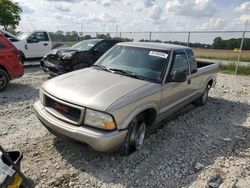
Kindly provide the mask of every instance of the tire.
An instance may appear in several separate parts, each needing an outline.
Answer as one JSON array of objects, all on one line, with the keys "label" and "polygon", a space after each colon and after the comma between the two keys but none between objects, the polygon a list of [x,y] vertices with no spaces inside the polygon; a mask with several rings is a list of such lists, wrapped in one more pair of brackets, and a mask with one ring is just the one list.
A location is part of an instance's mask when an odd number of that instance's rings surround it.
[{"label": "tire", "polygon": [[86,63],[80,63],[76,65],[73,67],[74,72],[76,70],[78,70],[83,69],[88,67],[90,66]]},{"label": "tire", "polygon": [[144,118],[144,116],[140,115],[133,119],[129,126],[127,135],[126,136],[125,140],[121,148],[120,149],[120,153],[123,155],[127,156],[133,152],[135,151],[139,151],[142,147],[144,142],[146,131],[146,124]]},{"label": "tire", "polygon": [[20,59],[22,64],[24,64],[25,58],[25,57],[22,51],[20,51]]},{"label": "tire", "polygon": [[10,78],[9,77],[5,70],[0,69],[0,91],[1,91],[5,90],[7,86],[9,83]]},{"label": "tire", "polygon": [[24,64],[25,59],[21,54],[20,59],[21,63]]},{"label": "tire", "polygon": [[203,93],[202,96],[200,96],[196,101],[195,100],[193,104],[197,106],[202,106],[206,104],[208,97],[209,89],[209,85],[207,85],[206,88]]}]

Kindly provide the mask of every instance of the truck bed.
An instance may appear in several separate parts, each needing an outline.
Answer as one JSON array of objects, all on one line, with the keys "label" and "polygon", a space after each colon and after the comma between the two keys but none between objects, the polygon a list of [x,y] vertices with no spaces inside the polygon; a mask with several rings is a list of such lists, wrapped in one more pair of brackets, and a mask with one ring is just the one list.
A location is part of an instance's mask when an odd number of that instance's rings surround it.
[{"label": "truck bed", "polygon": [[215,64],[215,63],[208,62],[202,61],[197,61],[197,67],[200,68],[210,65]]},{"label": "truck bed", "polygon": [[200,75],[209,74],[213,74],[217,72],[218,70],[218,66],[219,68],[218,64],[210,62],[201,61],[197,61],[197,73],[195,74],[202,76]]}]

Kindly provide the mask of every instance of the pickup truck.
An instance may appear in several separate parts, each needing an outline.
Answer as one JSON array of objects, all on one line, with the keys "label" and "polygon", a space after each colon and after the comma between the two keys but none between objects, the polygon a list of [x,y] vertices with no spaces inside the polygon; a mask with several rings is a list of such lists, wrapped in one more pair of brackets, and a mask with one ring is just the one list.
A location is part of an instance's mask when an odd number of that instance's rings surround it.
[{"label": "pickup truck", "polygon": [[45,82],[40,89],[40,100],[34,104],[35,111],[42,124],[50,131],[55,134],[63,135],[87,144],[97,151],[111,151],[119,148],[122,153],[127,154],[140,149],[143,144],[147,128],[162,120],[172,113],[191,103],[201,106],[207,102],[209,89],[216,83],[217,64],[202,62],[197,62],[191,48],[187,47],[169,44],[156,43],[126,42],[116,44],[113,48],[106,53],[91,67],[62,75]]},{"label": "pickup truck", "polygon": [[51,49],[52,47],[52,43],[49,35],[47,31],[39,30],[41,31],[34,31],[30,33],[20,33],[16,36],[15,36],[8,32],[4,30],[0,30],[15,46],[20,52],[22,63],[25,59],[34,58],[40,58],[47,54]]}]

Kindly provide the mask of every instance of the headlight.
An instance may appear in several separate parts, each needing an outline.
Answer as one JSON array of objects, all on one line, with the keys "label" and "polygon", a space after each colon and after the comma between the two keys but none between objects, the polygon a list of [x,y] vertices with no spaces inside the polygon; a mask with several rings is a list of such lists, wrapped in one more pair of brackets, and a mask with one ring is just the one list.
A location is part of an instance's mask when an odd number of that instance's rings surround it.
[{"label": "headlight", "polygon": [[61,55],[63,56],[62,59],[71,59],[71,57],[75,54],[74,50],[73,52],[65,52]]},{"label": "headlight", "polygon": [[95,127],[108,130],[112,130],[116,128],[116,126],[114,121],[111,115],[101,112],[96,111],[94,110],[86,109],[85,115],[84,124]]},{"label": "headlight", "polygon": [[44,92],[40,87],[39,92],[39,99],[42,105],[43,103],[43,106],[45,102],[44,101]]}]

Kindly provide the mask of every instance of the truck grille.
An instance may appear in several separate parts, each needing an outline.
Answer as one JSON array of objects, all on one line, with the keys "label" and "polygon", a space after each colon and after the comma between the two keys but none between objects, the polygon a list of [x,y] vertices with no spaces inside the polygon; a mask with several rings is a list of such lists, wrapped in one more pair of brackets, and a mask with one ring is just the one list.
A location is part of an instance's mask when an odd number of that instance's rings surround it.
[{"label": "truck grille", "polygon": [[[77,108],[75,108],[69,105],[67,105],[63,103],[57,101],[50,97],[46,95],[45,96],[45,105],[53,115],[57,116],[58,118],[63,117],[64,120],[65,118],[71,121],[75,122],[75,124],[77,124],[81,123],[82,110]],[[52,113],[55,112],[57,113]],[[58,117],[57,115],[58,113]]]}]

